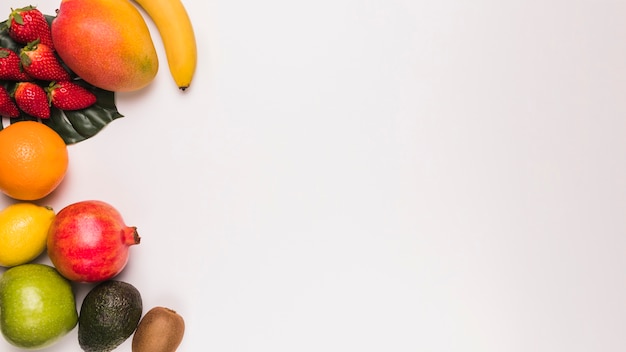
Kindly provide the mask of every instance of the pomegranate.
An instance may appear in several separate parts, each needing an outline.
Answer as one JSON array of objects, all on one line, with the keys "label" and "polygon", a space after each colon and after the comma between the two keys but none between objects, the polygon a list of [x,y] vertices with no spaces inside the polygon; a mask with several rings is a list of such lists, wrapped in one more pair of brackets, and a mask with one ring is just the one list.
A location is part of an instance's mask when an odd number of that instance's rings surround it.
[{"label": "pomegranate", "polygon": [[135,227],[125,225],[121,215],[114,207],[107,203],[95,200],[87,200],[68,205],[59,211],[49,230],[47,240],[47,252],[54,266],[67,279],[78,282],[101,282],[112,278],[123,270],[128,261],[130,246],[140,244],[140,238]]}]

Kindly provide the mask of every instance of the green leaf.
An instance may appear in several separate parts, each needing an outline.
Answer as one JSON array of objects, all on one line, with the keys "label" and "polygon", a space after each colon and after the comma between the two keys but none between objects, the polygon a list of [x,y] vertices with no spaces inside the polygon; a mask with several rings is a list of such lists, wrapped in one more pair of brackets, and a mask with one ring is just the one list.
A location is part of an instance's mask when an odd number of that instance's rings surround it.
[{"label": "green leaf", "polygon": [[[81,85],[95,94],[97,99],[95,104],[88,108],[74,111],[65,111],[51,106],[51,118],[40,120],[22,112],[20,116],[16,118],[9,119],[8,122],[13,123],[26,120],[38,121],[50,127],[54,130],[62,137],[66,144],[74,144],[85,140],[94,136],[112,121],[123,116],[117,109],[115,102],[115,93],[111,91],[101,89],[89,84],[81,79],[66,66],[59,57],[59,59],[64,66],[70,72],[74,83]],[[24,45],[17,43],[11,39],[6,28],[7,21],[0,22],[0,47],[7,48],[19,54]],[[14,82],[0,82],[10,93],[14,86]],[[37,83],[46,88],[50,82],[38,81]],[[46,15],[47,22],[51,24],[54,17]],[[0,121],[0,130],[6,127],[4,121]]]},{"label": "green leaf", "polygon": [[13,18],[17,24],[23,25],[24,24],[22,15],[19,13],[15,13],[13,17]]}]

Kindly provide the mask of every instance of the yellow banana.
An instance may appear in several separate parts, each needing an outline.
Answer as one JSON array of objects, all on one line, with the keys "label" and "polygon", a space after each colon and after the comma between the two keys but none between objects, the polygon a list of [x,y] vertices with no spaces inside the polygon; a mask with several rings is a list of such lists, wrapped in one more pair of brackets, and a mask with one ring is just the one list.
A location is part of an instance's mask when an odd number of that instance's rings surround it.
[{"label": "yellow banana", "polygon": [[194,30],[187,12],[181,0],[134,0],[146,13],[152,20],[157,28],[161,37],[166,55],[170,72],[175,82],[180,89],[184,91],[191,83],[196,68],[197,58],[197,51]]}]

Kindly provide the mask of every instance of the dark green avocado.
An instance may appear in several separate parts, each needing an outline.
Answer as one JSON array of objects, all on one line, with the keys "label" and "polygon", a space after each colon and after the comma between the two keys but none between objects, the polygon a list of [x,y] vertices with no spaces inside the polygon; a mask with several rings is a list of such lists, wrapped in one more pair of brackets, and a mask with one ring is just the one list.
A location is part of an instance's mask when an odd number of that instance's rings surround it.
[{"label": "dark green avocado", "polygon": [[110,280],[96,285],[86,296],[82,302],[78,320],[78,338],[80,346],[85,352],[108,352],[113,350],[131,336],[137,327],[142,315],[142,301],[140,293],[133,285],[122,281]]}]

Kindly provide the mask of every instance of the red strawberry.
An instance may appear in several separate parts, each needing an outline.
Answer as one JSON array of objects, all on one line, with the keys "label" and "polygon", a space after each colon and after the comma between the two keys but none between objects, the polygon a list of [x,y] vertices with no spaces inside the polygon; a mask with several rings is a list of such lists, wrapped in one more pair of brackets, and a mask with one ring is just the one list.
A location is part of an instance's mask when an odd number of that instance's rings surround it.
[{"label": "red strawberry", "polygon": [[21,62],[19,56],[13,51],[9,49],[5,48],[0,48],[0,80],[21,81],[28,81],[33,80],[22,70]]},{"label": "red strawberry", "polygon": [[21,50],[20,55],[22,66],[27,74],[36,79],[51,81],[67,81],[71,79],[68,71],[63,68],[51,48],[43,43],[39,43],[39,39],[29,43]]},{"label": "red strawberry", "polygon": [[45,90],[40,86],[32,82],[21,82],[16,85],[13,95],[16,103],[19,109],[32,116],[37,117],[42,119],[46,119],[50,117],[50,108]]},{"label": "red strawberry", "polygon": [[21,114],[20,113],[15,103],[6,89],[2,86],[0,86],[0,116],[4,116],[12,118],[17,117]]},{"label": "red strawberry", "polygon": [[47,89],[49,100],[54,107],[63,110],[77,110],[84,109],[94,104],[97,100],[94,94],[80,85],[67,81],[63,82],[52,82]]},{"label": "red strawberry", "polygon": [[35,40],[39,39],[41,43],[47,45],[54,51],[50,27],[45,17],[36,7],[31,5],[26,7],[13,10],[10,14],[7,23],[9,36],[15,41],[22,44],[26,44]]}]

